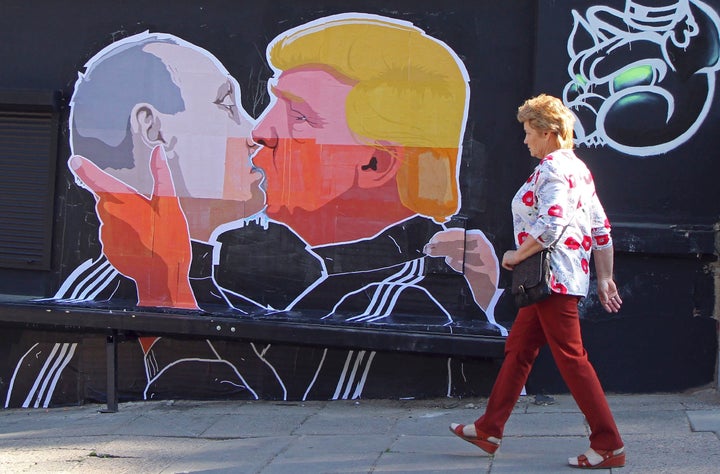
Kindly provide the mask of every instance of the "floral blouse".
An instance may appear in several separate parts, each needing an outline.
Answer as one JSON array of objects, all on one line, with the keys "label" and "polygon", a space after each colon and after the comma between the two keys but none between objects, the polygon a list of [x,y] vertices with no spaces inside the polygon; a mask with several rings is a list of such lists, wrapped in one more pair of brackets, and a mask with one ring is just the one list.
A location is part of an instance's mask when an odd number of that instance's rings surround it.
[{"label": "floral blouse", "polygon": [[[554,292],[587,297],[589,285],[589,264],[592,250],[611,246],[610,225],[603,208],[596,194],[593,178],[585,164],[569,149],[561,149],[550,154],[541,160],[525,183],[521,186],[512,201],[512,208],[515,242],[518,248],[529,235],[547,248],[563,233],[551,255],[551,282]],[[564,233],[563,228],[570,221]]]}]

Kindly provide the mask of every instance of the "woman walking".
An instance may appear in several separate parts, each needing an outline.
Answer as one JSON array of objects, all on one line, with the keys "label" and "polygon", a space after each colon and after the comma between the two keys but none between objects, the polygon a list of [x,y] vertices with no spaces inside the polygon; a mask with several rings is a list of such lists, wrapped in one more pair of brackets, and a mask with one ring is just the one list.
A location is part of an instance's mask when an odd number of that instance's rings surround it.
[{"label": "woman walking", "polygon": [[609,223],[596,193],[591,173],[571,149],[575,117],[560,99],[543,94],[526,101],[518,110],[517,118],[524,126],[526,144],[532,156],[540,160],[530,177],[520,188],[512,201],[512,209],[516,250],[507,251],[502,258],[502,266],[510,271],[521,261],[551,245],[560,237],[551,255],[552,293],[548,298],[520,309],[506,342],[505,358],[490,395],[485,413],[472,424],[465,425],[453,423],[449,427],[454,434],[491,454],[497,450],[502,439],[504,427],[519,396],[541,347],[547,344],[563,378],[590,427],[590,448],[583,454],[568,459],[569,465],[579,468],[602,468],[621,467],[626,463],[624,446],[597,375],[589,361],[581,337],[578,308],[579,300],[587,295],[589,284],[589,262],[592,253],[597,275],[598,296],[606,312],[617,312],[622,304],[613,276],[613,250]]}]

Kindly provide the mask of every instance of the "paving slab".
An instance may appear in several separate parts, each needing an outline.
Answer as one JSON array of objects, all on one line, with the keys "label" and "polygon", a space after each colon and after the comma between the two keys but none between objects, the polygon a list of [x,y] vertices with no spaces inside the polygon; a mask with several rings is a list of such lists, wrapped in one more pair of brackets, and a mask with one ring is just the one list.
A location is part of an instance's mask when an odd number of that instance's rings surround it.
[{"label": "paving slab", "polygon": [[690,410],[686,412],[688,418],[690,422],[692,430],[698,432],[706,431],[715,433],[720,436],[720,410],[714,409],[712,410]]},{"label": "paving slab", "polygon": [[680,435],[674,432],[667,434],[662,432],[650,433],[645,434],[633,434],[624,436],[628,458],[628,462],[624,470],[620,471],[622,474],[641,473],[684,474],[712,474],[720,472],[720,443],[717,437],[712,433],[687,433]]},{"label": "paving slab", "polygon": [[551,436],[584,436],[588,434],[582,413],[561,413],[528,413],[521,416],[511,416],[508,421],[505,428],[504,437]]},{"label": "paving slab", "polygon": [[382,454],[370,473],[383,473],[406,474],[414,473],[431,474],[445,474],[449,472],[461,474],[477,474],[489,471],[491,458],[472,455],[462,455],[455,453],[432,454],[424,453],[405,453],[390,451]]},{"label": "paving slab", "polygon": [[685,434],[690,432],[690,424],[684,410],[669,410],[665,409],[656,411],[632,411],[628,410],[616,411],[614,414],[618,428],[622,436],[624,437],[634,434],[646,434],[662,432],[669,436],[673,434]]},{"label": "paving slab", "polygon": [[[589,444],[584,436],[523,436],[504,439],[500,449],[496,453],[493,459],[490,472],[494,474],[515,474],[519,473],[532,474],[556,474],[563,471],[574,472],[567,465],[568,457],[575,456],[584,452]],[[603,472],[603,470],[597,470],[596,472]]]},{"label": "paving slab", "polygon": [[334,435],[312,436],[302,435],[291,442],[287,449],[278,454],[261,472],[266,473],[329,473],[352,472],[370,472],[382,453],[392,444],[394,436],[370,435],[340,436]]},{"label": "paving slab", "polygon": [[287,450],[294,438],[289,436],[285,437],[276,436],[244,439],[218,440],[211,440],[194,449],[189,450],[185,455],[177,457],[162,470],[156,471],[164,473],[177,473],[186,472],[201,473],[206,472],[219,473],[226,472],[235,474],[240,473],[252,473],[261,472],[276,459],[279,454]]},{"label": "paving slab", "polygon": [[253,437],[264,437],[277,435],[286,436],[296,432],[306,421],[310,417],[315,414],[317,409],[299,409],[295,407],[289,407],[282,409],[261,407],[257,409],[249,410],[243,410],[237,413],[228,413],[215,420],[202,434],[203,437],[212,438]]}]

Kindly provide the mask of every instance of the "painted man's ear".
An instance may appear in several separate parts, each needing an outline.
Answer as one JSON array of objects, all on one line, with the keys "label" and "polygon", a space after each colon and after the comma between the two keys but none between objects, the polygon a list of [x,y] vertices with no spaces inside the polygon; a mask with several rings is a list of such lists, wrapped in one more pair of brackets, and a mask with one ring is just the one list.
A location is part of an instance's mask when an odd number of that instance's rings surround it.
[{"label": "painted man's ear", "polygon": [[386,146],[381,149],[375,149],[365,162],[358,164],[357,173],[359,187],[367,189],[381,186],[394,179],[401,165],[401,147]]},{"label": "painted man's ear", "polygon": [[132,110],[130,119],[131,125],[131,130],[134,135],[139,135],[143,141],[149,148],[153,148],[154,146],[166,144],[161,129],[161,123],[158,112],[151,104],[145,103],[139,103],[134,106]]}]

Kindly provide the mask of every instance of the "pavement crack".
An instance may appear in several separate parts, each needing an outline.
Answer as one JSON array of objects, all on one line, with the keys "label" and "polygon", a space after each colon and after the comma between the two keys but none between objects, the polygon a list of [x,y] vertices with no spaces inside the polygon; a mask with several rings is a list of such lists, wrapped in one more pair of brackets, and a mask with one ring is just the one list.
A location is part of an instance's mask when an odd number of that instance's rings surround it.
[{"label": "pavement crack", "polygon": [[95,451],[91,451],[88,455],[88,457],[92,457],[104,459],[111,459],[118,458],[129,459],[138,458],[135,456],[127,456],[115,455],[107,453],[99,453]]}]

